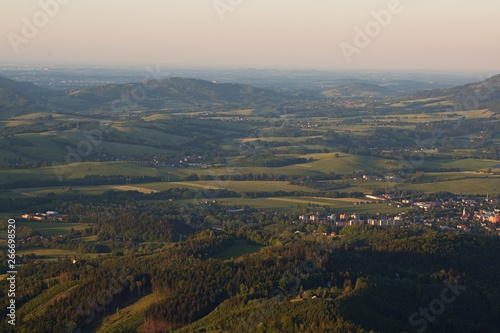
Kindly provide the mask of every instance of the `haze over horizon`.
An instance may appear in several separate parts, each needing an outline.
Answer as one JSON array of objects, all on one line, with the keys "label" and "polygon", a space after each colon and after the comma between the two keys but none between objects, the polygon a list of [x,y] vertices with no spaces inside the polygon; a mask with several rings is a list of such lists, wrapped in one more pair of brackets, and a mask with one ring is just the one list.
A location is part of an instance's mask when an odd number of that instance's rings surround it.
[{"label": "haze over horizon", "polygon": [[[500,56],[500,31],[497,17],[500,10],[500,2],[493,0],[482,1],[481,6],[465,0],[422,1],[394,0],[357,2],[320,0],[314,3],[299,0],[251,1],[209,0],[205,1],[185,0],[140,2],[129,0],[88,1],[80,2],[65,0],[30,1],[5,3],[0,28],[0,63],[46,64],[133,65],[153,63],[167,66],[221,68],[331,69],[350,70],[366,69],[387,70],[500,71],[498,60]],[[390,8],[394,9],[389,17],[384,17],[380,11],[391,13]],[[359,37],[359,30],[369,37]],[[25,27],[30,24],[35,26],[35,30]]]}]

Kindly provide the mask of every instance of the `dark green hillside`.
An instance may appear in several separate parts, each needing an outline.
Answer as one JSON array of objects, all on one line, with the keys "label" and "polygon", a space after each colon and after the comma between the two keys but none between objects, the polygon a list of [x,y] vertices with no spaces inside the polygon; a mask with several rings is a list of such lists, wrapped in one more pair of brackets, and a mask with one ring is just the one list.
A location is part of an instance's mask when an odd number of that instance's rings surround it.
[{"label": "dark green hillside", "polygon": [[139,83],[121,84],[122,85],[114,84],[93,87],[77,90],[67,92],[67,95],[73,98],[82,99],[88,102],[90,106],[96,106],[109,103],[121,99],[126,99],[135,100],[141,107],[150,108],[164,108],[182,105],[192,105],[197,106],[204,103],[215,104],[238,103],[245,103],[250,104],[278,101],[288,96],[267,90],[259,89],[247,85],[224,83],[220,84],[202,80],[182,78],[168,78],[160,81],[148,81]]},{"label": "dark green hillside", "polygon": [[3,77],[0,76],[0,88],[6,89],[17,92],[17,93],[26,94],[37,92],[43,90],[43,89],[34,84],[26,82],[19,82]]},{"label": "dark green hillside", "polygon": [[383,97],[393,96],[397,94],[396,92],[385,87],[380,86],[375,84],[371,84],[358,82],[347,85],[335,87],[324,91],[322,93],[323,96],[329,98],[352,98]]},{"label": "dark green hillside", "polygon": [[72,107],[72,104],[64,98],[65,96],[63,92],[62,92],[40,87],[34,84],[26,82],[19,82],[2,77],[0,77],[0,115],[3,109],[10,109],[21,110],[25,113],[34,112],[45,111],[53,109],[67,109]]},{"label": "dark green hillside", "polygon": [[0,87],[0,108],[7,108],[22,107],[28,104],[29,103],[29,99],[25,96],[8,89]]},{"label": "dark green hillside", "polygon": [[4,77],[0,77],[0,110],[3,108],[9,108],[24,107],[32,105],[34,103],[33,94],[39,93],[43,90],[35,85],[30,83],[24,82],[18,82],[8,79]]},{"label": "dark green hillside", "polygon": [[447,89],[438,89],[419,92],[414,95],[414,99],[435,98],[441,97],[445,100],[450,100],[458,107],[463,110],[478,109],[490,109],[491,111],[500,112],[500,75],[496,75],[483,81]]},{"label": "dark green hillside", "polygon": [[[257,211],[230,213],[222,206],[176,207],[173,203],[132,201],[108,196],[106,200],[93,201],[90,197],[68,198],[68,202],[52,203],[56,209],[78,214],[90,226],[53,241],[34,236],[19,248],[30,247],[34,253],[40,248],[79,251],[71,257],[50,261],[31,256],[21,259],[25,265],[18,276],[17,295],[19,310],[19,332],[57,332],[70,331],[95,332],[105,329],[110,332],[305,332],[411,332],[425,327],[431,332],[495,332],[500,323],[499,282],[500,260],[492,254],[500,252],[499,238],[438,232],[422,227],[401,228],[362,226],[345,227],[338,236],[296,235],[295,230],[307,230],[314,224],[295,222],[285,215],[267,214]],[[213,258],[240,243],[239,239],[249,239],[264,246],[259,250],[228,261]],[[436,312],[435,319],[425,321],[419,312],[441,299],[446,296],[445,308]],[[214,231],[208,225],[227,220],[225,230]],[[0,295],[5,309],[6,281],[2,279]],[[181,232],[185,234],[180,241],[162,233]],[[85,253],[112,252],[105,257],[90,257]],[[121,313],[127,313],[127,318],[116,322]],[[8,328],[4,320],[0,329]]]},{"label": "dark green hillside", "polygon": [[37,111],[52,110],[61,112],[76,111],[94,111],[94,109],[113,109],[126,107],[130,109],[159,109],[190,106],[210,108],[214,106],[225,107],[229,104],[236,105],[244,104],[248,106],[253,105],[261,105],[268,102],[279,102],[293,97],[286,94],[274,91],[255,88],[247,85],[227,83],[216,83],[197,79],[179,78],[169,78],[158,81],[150,81],[122,84],[112,84],[96,86],[63,92],[42,88],[30,83],[14,81],[0,76],[0,108],[17,108],[22,107],[32,109],[36,107]]}]

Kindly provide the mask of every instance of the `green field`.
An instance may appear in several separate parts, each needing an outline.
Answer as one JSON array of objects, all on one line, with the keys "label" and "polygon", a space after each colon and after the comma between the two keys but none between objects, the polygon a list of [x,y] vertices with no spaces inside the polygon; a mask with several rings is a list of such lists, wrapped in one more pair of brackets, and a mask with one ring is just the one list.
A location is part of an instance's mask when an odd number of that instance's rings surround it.
[{"label": "green field", "polygon": [[120,332],[125,329],[129,329],[134,331],[140,327],[143,324],[144,320],[143,314],[148,307],[162,299],[162,298],[155,294],[151,293],[139,299],[133,303],[121,309],[118,309],[115,314],[107,316],[100,324],[96,331],[98,333]]},{"label": "green field", "polygon": [[[174,181],[181,180],[190,174],[217,176],[225,175],[254,174],[267,174],[291,176],[323,175],[332,173],[339,174],[351,174],[355,172],[392,172],[391,170],[398,168],[398,161],[392,160],[391,164],[386,163],[390,160],[384,158],[340,153],[337,159],[334,153],[321,153],[323,154],[297,155],[297,157],[312,158],[313,162],[282,167],[269,168],[263,167],[241,167],[233,166],[230,159],[227,166],[209,169],[150,167],[143,164],[130,162],[92,162],[74,163],[67,165],[29,169],[0,169],[0,184],[20,180],[35,179],[56,181],[60,175],[65,179],[71,179],[82,178],[88,175],[113,176],[157,176]],[[462,171],[473,171],[484,170],[499,163],[493,160],[462,159],[458,160],[435,160],[429,159],[415,162],[409,167],[422,168],[458,168]],[[171,188],[170,185],[158,185],[157,191],[163,188]],[[207,183],[209,186],[222,187]]]},{"label": "green field", "polygon": [[216,189],[218,190],[225,189],[237,192],[267,192],[278,191],[278,190],[291,192],[292,191],[305,191],[312,192],[314,189],[302,186],[294,185],[290,185],[289,182],[273,181],[242,181],[220,180],[218,181],[192,181],[174,182],[152,183],[142,184],[136,185],[139,187],[154,190],[161,191],[173,188],[209,189]]},{"label": "green field", "polygon": [[446,181],[438,181],[430,183],[416,184],[406,184],[400,187],[405,189],[422,191],[428,193],[432,193],[442,191],[446,191],[457,194],[466,194],[471,195],[480,194],[484,195],[488,193],[491,194],[496,194],[500,193],[500,176],[496,177],[483,178],[471,179],[466,179]]},{"label": "green field", "polygon": [[172,180],[181,179],[192,173],[196,173],[200,175],[237,175],[243,173],[289,175],[295,175],[302,176],[327,174],[331,173],[344,174],[356,171],[365,171],[388,170],[391,166],[386,164],[386,160],[381,158],[346,154],[340,154],[340,158],[335,158],[333,153],[305,155],[297,157],[314,158],[313,162],[304,164],[273,168],[257,167],[233,167],[230,162],[227,167],[207,169],[152,168],[139,163],[127,162],[108,162],[104,163],[94,162],[73,163],[68,165],[49,167],[44,167],[33,170],[29,169],[7,169],[0,170],[0,183],[4,183],[18,180],[33,179],[35,170],[37,179],[46,180],[55,180],[60,174],[65,179],[83,178],[87,175],[94,175],[111,176],[115,175],[132,176],[159,176],[168,177]]},{"label": "green field", "polygon": [[469,178],[467,179],[482,179],[492,177],[492,176],[487,174],[474,172],[475,171],[466,171],[464,172],[433,172],[425,173],[425,180],[433,181],[456,180]]},{"label": "green field", "polygon": [[438,168],[458,168],[462,171],[475,171],[487,169],[492,166],[499,164],[499,161],[489,160],[467,159],[461,159],[457,160],[424,160],[415,167]]},{"label": "green field", "polygon": [[37,257],[49,259],[56,259],[59,257],[66,257],[81,256],[82,254],[74,251],[58,249],[33,248],[22,248],[17,251],[17,254],[21,255],[22,254],[33,254],[37,256]]},{"label": "green field", "polygon": [[54,261],[65,258],[81,258],[85,257],[96,258],[101,256],[105,256],[107,254],[91,253],[82,253],[74,251],[69,250],[57,249],[49,249],[34,247],[30,248],[22,248],[17,250],[17,255],[21,255],[21,254],[25,255],[34,254],[36,257],[38,259],[50,261]]},{"label": "green field", "polygon": [[294,191],[309,192],[317,191],[308,187],[296,185],[290,185],[289,182],[275,181],[221,181],[193,181],[150,183],[131,184],[130,186],[120,185],[84,186],[64,187],[24,188],[7,191],[0,193],[0,198],[2,194],[6,198],[19,197],[44,196],[50,193],[61,195],[71,193],[76,193],[94,195],[101,194],[108,190],[131,191],[137,191],[147,194],[177,188],[197,189],[202,190],[214,189],[218,190],[225,189],[237,192],[271,192],[280,190],[290,192]]},{"label": "green field", "polygon": [[50,193],[58,195],[71,194],[77,194],[98,195],[110,190],[114,187],[118,187],[119,186],[106,185],[101,186],[86,186],[64,187],[49,187],[27,188],[22,188],[9,191],[13,196],[22,197],[45,196]]},{"label": "green field", "polygon": [[45,222],[27,222],[19,221],[15,224],[19,227],[25,226],[29,227],[36,231],[39,231],[43,236],[62,235],[66,235],[70,233],[71,229],[78,230],[82,230],[89,226],[83,223],[67,223]]},{"label": "green field", "polygon": [[46,290],[35,298],[31,300],[27,303],[22,305],[19,311],[19,316],[21,320],[26,321],[31,318],[36,317],[43,314],[47,308],[49,306],[58,300],[67,297],[69,293],[72,289],[76,288],[78,283],[77,281],[71,281],[66,283],[57,285]]},{"label": "green field", "polygon": [[88,175],[115,176],[115,175],[132,176],[170,176],[172,180],[178,178],[178,175],[182,177],[189,173],[189,170],[185,171],[182,169],[152,168],[140,163],[128,162],[85,162],[81,163],[74,163],[66,165],[47,167],[43,167],[35,169],[6,169],[0,170],[0,184],[13,181],[30,179],[51,180],[57,180],[59,175],[66,179],[82,178]]},{"label": "green field", "polygon": [[251,244],[246,240],[234,240],[234,244],[226,248],[222,251],[213,256],[213,258],[221,259],[223,260],[236,259],[243,255],[254,252],[258,251],[263,247],[255,244]]},{"label": "green field", "polygon": [[7,190],[3,190],[1,191],[0,192],[0,199],[15,199],[25,197],[20,193],[15,192],[13,191]]},{"label": "green field", "polygon": [[[320,210],[316,205],[320,207],[326,206],[338,213],[359,213],[374,214],[378,213],[387,214],[396,214],[404,211],[404,209],[389,205],[383,204],[373,204],[355,205],[354,203],[359,201],[368,202],[372,200],[347,198],[343,199],[317,198],[313,197],[273,197],[269,198],[220,198],[213,199],[229,206],[243,207],[248,206],[254,208],[287,212],[296,212],[299,206],[311,206],[313,210]],[[197,199],[195,200],[183,200],[179,201],[187,204],[202,203],[207,199]]]}]

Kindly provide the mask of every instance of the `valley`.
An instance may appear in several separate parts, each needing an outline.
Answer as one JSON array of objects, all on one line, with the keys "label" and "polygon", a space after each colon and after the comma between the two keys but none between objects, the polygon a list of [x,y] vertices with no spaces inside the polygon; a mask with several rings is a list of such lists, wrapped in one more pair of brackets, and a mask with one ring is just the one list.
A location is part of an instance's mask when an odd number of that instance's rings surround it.
[{"label": "valley", "polygon": [[[138,82],[79,86],[63,91],[0,78],[0,214],[2,247],[8,243],[7,224],[16,224],[16,267],[19,271],[17,296],[20,333],[38,330],[64,332],[349,332],[389,332],[408,329],[408,316],[422,304],[426,304],[446,285],[467,289],[432,328],[460,332],[498,327],[498,258],[490,256],[499,249],[500,163],[500,79],[498,75],[484,81],[448,88],[400,92],[371,82],[341,84],[312,91],[291,83],[281,89],[176,77]],[[3,261],[0,274],[7,278],[8,266]],[[468,304],[476,304],[473,313]]]}]

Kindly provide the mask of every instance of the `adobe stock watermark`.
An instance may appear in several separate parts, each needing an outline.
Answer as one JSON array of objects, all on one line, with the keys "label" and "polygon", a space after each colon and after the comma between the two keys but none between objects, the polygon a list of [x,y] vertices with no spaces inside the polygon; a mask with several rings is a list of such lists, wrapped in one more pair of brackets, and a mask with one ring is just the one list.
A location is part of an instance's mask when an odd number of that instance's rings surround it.
[{"label": "adobe stock watermark", "polygon": [[[215,183],[214,186],[203,189],[196,190],[189,206],[187,203],[177,203],[187,211],[182,214],[185,219],[189,220],[192,215],[196,213],[196,205],[201,201],[215,200],[219,195],[221,190],[227,190],[229,184],[232,180],[234,176],[243,175],[244,172],[240,169],[242,160],[228,164],[221,168],[222,172],[213,175]],[[280,120],[283,115],[287,115],[285,111],[278,111],[274,110],[271,114],[271,119],[265,122],[264,126],[256,128],[255,132],[258,133],[258,139],[264,139],[268,137],[272,137],[274,132],[277,131],[282,130],[286,125],[287,120],[283,121]],[[253,142],[252,146],[241,144],[238,147],[239,156],[244,156],[243,163],[248,163],[259,157],[259,154],[265,150],[264,145],[257,143],[259,140]],[[214,150],[213,155],[218,153]]]},{"label": "adobe stock watermark", "polygon": [[16,55],[20,52],[20,46],[28,44],[30,40],[34,39],[39,34],[40,30],[47,26],[51,20],[59,14],[62,5],[66,5],[72,1],[70,0],[39,0],[38,3],[40,9],[29,18],[25,16],[21,18],[22,25],[20,33],[12,32],[7,33],[7,37]]},{"label": "adobe stock watermark", "polygon": [[[404,8],[400,0],[390,0],[387,5],[387,9],[383,9],[379,11],[371,11],[372,20],[366,23],[363,29],[357,26],[353,28],[355,33],[352,44],[345,42],[341,42],[339,46],[342,53],[347,62],[351,64],[353,55],[359,55],[366,48],[370,45],[372,40],[381,34],[383,28],[387,28],[392,22],[393,16],[401,14],[403,12]],[[405,0],[409,2],[414,0]]]},{"label": "adobe stock watermark", "polygon": [[[450,138],[449,132],[457,132],[468,120],[460,118],[451,128],[451,131],[446,132],[440,127],[434,127],[427,138],[415,141],[415,148],[408,157],[400,156],[398,160],[398,174],[405,178],[413,173],[424,165],[426,159],[424,151],[427,150],[433,150],[437,148],[439,143]],[[500,88],[500,85],[494,81],[487,80],[485,84],[477,88],[470,94],[465,97],[458,105],[454,105],[454,111],[461,112],[471,110],[476,110],[482,107],[481,104],[489,100],[495,92],[496,90]]]},{"label": "adobe stock watermark", "polygon": [[68,145],[65,148],[67,153],[65,157],[64,164],[62,164],[54,160],[52,164],[53,167],[59,182],[63,181],[65,177],[71,174],[73,170],[71,163],[76,163],[83,162],[85,157],[91,155],[95,148],[102,144],[105,134],[110,134],[113,130],[112,126],[108,126],[96,130],[83,132],[85,138],[79,141],[75,148]]},{"label": "adobe stock watermark", "polygon": [[227,12],[232,12],[245,1],[243,0],[216,0],[213,2],[213,6],[220,20],[223,21],[225,20],[225,16]]},{"label": "adobe stock watermark", "polygon": [[275,310],[287,300],[285,293],[293,293],[298,292],[303,281],[307,280],[310,274],[317,271],[318,267],[315,258],[311,259],[304,259],[301,264],[293,268],[289,271],[283,273],[281,280],[280,278],[278,289],[274,289],[269,295],[269,302],[267,302],[248,318],[244,318],[238,325],[236,328],[236,332],[246,333],[247,332],[252,333],[258,331],[257,327],[264,318],[275,311]]},{"label": "adobe stock watermark", "polygon": [[[66,154],[63,164],[57,161],[53,161],[52,165],[59,181],[62,182],[66,176],[70,175],[73,171],[72,163],[78,163],[82,162],[87,158],[102,144],[106,137],[115,131],[115,128],[110,124],[91,131],[82,131],[84,138],[77,143],[75,147],[69,145],[65,146]],[[140,103],[146,100],[148,95],[148,91],[160,87],[160,81],[164,74],[160,72],[159,65],[154,68],[147,66],[147,74],[142,82],[137,84],[119,98],[111,103],[111,111],[116,114],[121,118],[126,118],[132,110],[136,110],[140,107]]]},{"label": "adobe stock watermark", "polygon": [[[413,313],[409,316],[408,323],[415,328],[415,332],[421,333],[425,332],[428,327],[428,325],[436,320],[438,316],[442,315],[446,311],[446,306],[456,301],[458,297],[466,290],[466,286],[455,285],[447,282],[446,287],[442,289],[439,297],[430,301],[427,307],[420,307],[418,311]],[[404,331],[400,333],[409,333]]]},{"label": "adobe stock watermark", "polygon": [[[83,302],[78,305],[77,312],[78,318],[82,325],[88,325],[91,323],[112,303],[113,299],[122,293],[124,289],[130,287],[134,282],[134,277],[124,269],[120,271],[113,270],[107,288],[100,290],[97,294],[92,295]],[[65,333],[80,333],[84,330],[75,322],[71,321],[66,324]]]}]

